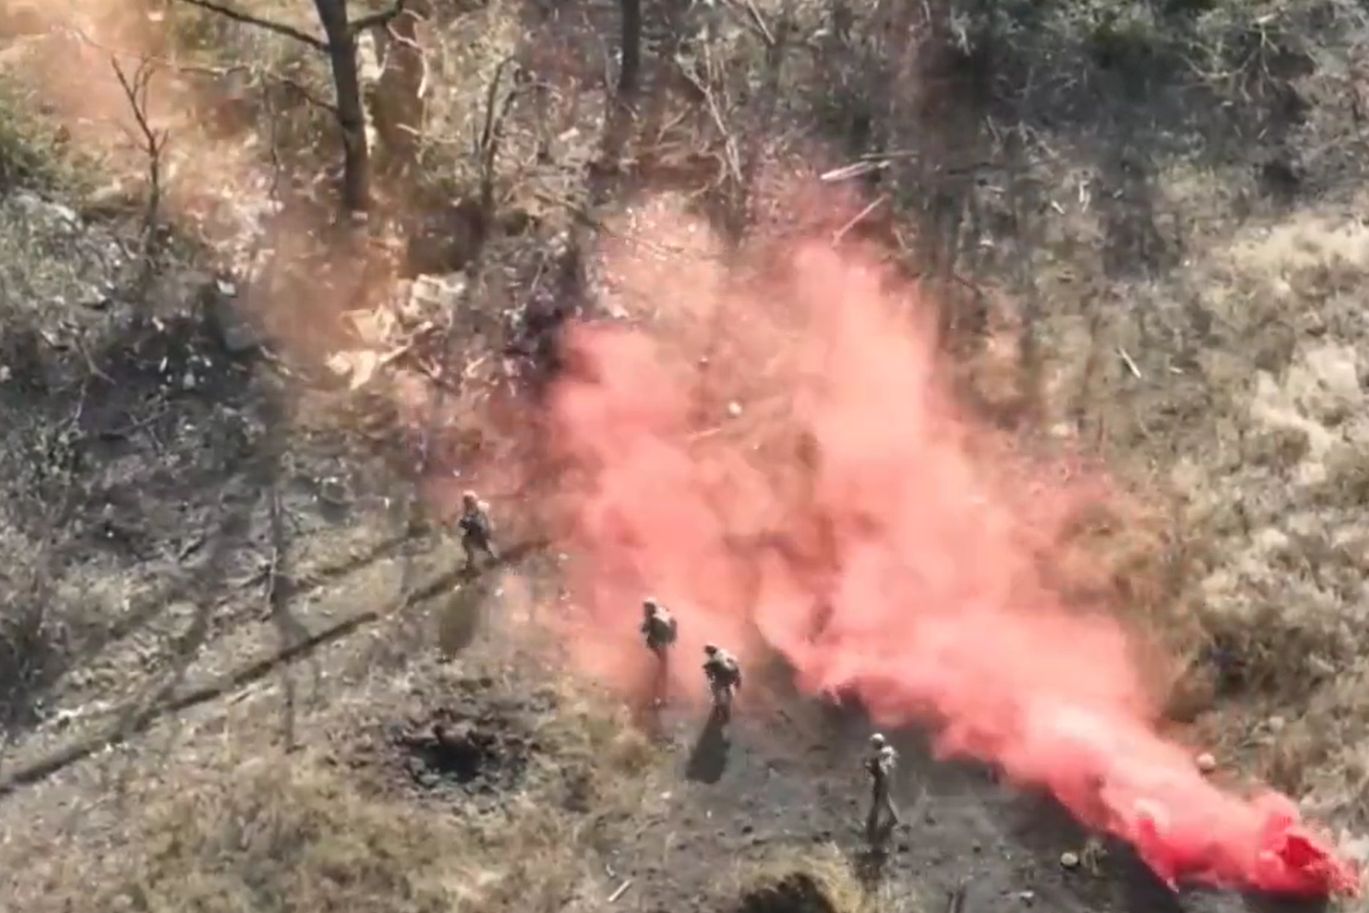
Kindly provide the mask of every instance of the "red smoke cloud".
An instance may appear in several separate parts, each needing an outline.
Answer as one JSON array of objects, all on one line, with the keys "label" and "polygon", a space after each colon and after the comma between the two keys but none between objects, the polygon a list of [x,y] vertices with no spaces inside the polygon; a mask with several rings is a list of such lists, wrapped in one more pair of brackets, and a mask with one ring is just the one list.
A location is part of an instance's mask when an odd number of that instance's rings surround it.
[{"label": "red smoke cloud", "polygon": [[941,383],[937,352],[918,301],[875,267],[820,246],[801,247],[769,262],[766,275],[731,282],[711,256],[705,233],[666,209],[637,226],[638,246],[609,251],[603,265],[626,306],[651,319],[572,329],[565,344],[572,366],[553,396],[553,435],[558,455],[575,469],[566,507],[577,556],[572,588],[592,623],[574,643],[590,668],[627,686],[622,658],[643,653],[634,640],[643,595],[657,595],[681,620],[675,685],[700,693],[699,646],[710,639],[753,659],[778,650],[794,668],[801,688],[812,694],[854,693],[882,727],[916,723],[933,727],[939,753],[991,762],[1018,786],[1047,789],[1087,826],[1124,838],[1171,885],[1189,881],[1307,895],[1356,890],[1357,874],[1303,829],[1292,801],[1272,793],[1248,799],[1226,794],[1195,770],[1192,752],[1163,738],[1124,629],[1112,616],[1067,605],[1050,583],[1050,553],[1076,508],[1103,493],[1098,480],[1036,466],[959,409]]}]

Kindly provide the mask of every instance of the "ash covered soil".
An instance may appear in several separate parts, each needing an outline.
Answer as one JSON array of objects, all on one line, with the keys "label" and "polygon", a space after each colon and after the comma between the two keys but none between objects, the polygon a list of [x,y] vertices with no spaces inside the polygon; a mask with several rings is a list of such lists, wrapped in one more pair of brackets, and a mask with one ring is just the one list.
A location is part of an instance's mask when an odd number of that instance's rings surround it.
[{"label": "ash covered soil", "polygon": [[[882,855],[863,848],[865,722],[798,697],[774,674],[725,739],[703,726],[700,708],[684,700],[652,728],[608,698],[563,682],[557,645],[544,643],[530,605],[557,606],[558,556],[531,547],[476,582],[461,576],[459,544],[426,514],[386,448],[394,427],[348,410],[351,398],[291,376],[289,367],[228,345],[218,309],[224,279],[188,271],[166,293],[168,310],[135,318],[119,297],[117,272],[66,335],[6,336],[8,598],[30,597],[6,622],[30,624],[32,651],[8,657],[0,807],[6,910],[157,908],[156,902],[255,909],[361,892],[363,909],[387,909],[396,895],[418,910],[464,898],[476,909],[606,909],[637,910],[845,911],[811,872],[816,858],[838,867],[878,909],[1269,910],[1269,901],[1207,891],[1172,896],[1121,846],[1083,854],[1086,839],[1047,799],[1021,796],[977,768],[933,762],[916,733],[898,737],[905,761],[896,795],[906,819]],[[67,232],[67,211],[31,196],[15,202]],[[1089,866],[1062,869],[1063,851],[1087,855]],[[518,516],[517,495],[496,503],[502,517]],[[776,873],[771,888],[757,888],[753,871]]]},{"label": "ash covered soil", "polygon": [[[544,643],[524,600],[502,598],[545,567],[493,570],[472,599],[451,576],[459,549],[450,541],[412,543],[409,557],[380,557],[334,571],[291,610],[302,631],[327,631],[360,614],[364,625],[297,656],[277,660],[279,632],[245,627],[209,642],[213,667],[185,673],[194,701],[180,701],[176,690],[97,713],[56,714],[9,744],[2,805],[8,910],[99,909],[103,904],[201,896],[183,878],[217,880],[202,897],[208,909],[224,909],[238,880],[284,894],[270,910],[307,896],[280,873],[257,870],[255,842],[277,829],[298,876],[336,881],[353,901],[360,868],[441,866],[406,850],[386,851],[375,819],[345,816],[292,829],[293,806],[319,800],[317,794],[275,796],[274,788],[327,773],[324,807],[336,809],[362,798],[390,820],[440,821],[438,856],[468,857],[467,839],[486,844],[479,870],[497,882],[511,855],[530,853],[523,880],[513,886],[509,906],[473,901],[473,909],[601,910],[618,889],[612,909],[824,913],[843,910],[811,873],[814,858],[849,868],[854,885],[879,909],[1144,911],[1312,909],[1216,893],[1169,894],[1124,847],[1108,847],[1094,869],[1064,870],[1059,854],[1084,849],[1085,837],[1054,804],[1001,786],[983,769],[933,761],[915,732],[896,737],[904,762],[895,793],[905,819],[882,854],[867,852],[861,832],[867,788],[860,764],[869,729],[858,713],[819,706],[787,691],[781,675],[751,685],[763,707],[741,706],[727,733],[705,723],[701,705],[681,696],[656,719],[632,718],[605,695],[584,695],[558,678],[556,645]],[[421,594],[378,621],[363,608],[393,592],[372,578],[403,562]],[[350,829],[362,847],[323,866],[307,857],[330,828]],[[580,868],[534,901],[521,895],[571,861]],[[57,707],[79,706],[82,690],[55,688],[48,699]],[[272,657],[270,670],[241,679],[219,667],[251,668],[260,656]],[[529,847],[523,828],[546,829],[558,848]],[[394,897],[362,893],[362,909],[393,909]],[[752,866],[776,873],[772,887],[756,887]],[[455,627],[460,636],[434,648]]]},{"label": "ash covered soil", "polygon": [[[7,910],[86,909],[197,897],[212,910],[263,890],[300,902],[288,865],[321,882],[400,878],[400,871],[443,872],[442,856],[387,855],[378,842],[476,841],[484,850],[450,849],[494,879],[531,843],[523,884],[574,866],[527,907],[498,907],[463,861],[444,878],[474,879],[475,909],[599,909],[626,882],[612,910],[839,911],[808,873],[814,854],[849,867],[862,891],[885,909],[1230,910],[1243,901],[1220,894],[1168,895],[1122,847],[1112,847],[1095,871],[1061,869],[1060,853],[1082,850],[1085,839],[1052,804],[999,786],[983,770],[932,762],[915,734],[899,738],[905,761],[897,796],[906,819],[882,857],[865,853],[861,829],[866,786],[859,762],[869,730],[859,717],[819,707],[787,690],[782,674],[760,684],[763,706],[745,706],[727,739],[702,726],[702,709],[686,699],[667,711],[657,729],[629,717],[606,695],[581,696],[562,679],[556,645],[544,643],[529,605],[555,605],[556,557],[536,550],[474,583],[459,575],[460,549],[452,536],[394,508],[410,495],[362,435],[291,428],[288,463],[268,427],[282,382],[270,362],[226,352],[214,323],[190,314],[149,324],[98,357],[99,375],[67,386],[16,371],[35,436],[56,419],[68,423],[75,452],[63,490],[81,506],[57,538],[39,539],[27,525],[45,517],[11,512],[9,532],[45,561],[43,625],[58,626],[60,649],[11,684],[0,802]],[[252,874],[260,830],[291,850],[286,870]],[[334,831],[362,841],[354,855],[322,848],[324,863],[309,856]],[[776,889],[755,889],[747,871],[779,865]],[[393,821],[411,819],[436,833],[386,835]],[[382,888],[363,909],[391,909]]]}]

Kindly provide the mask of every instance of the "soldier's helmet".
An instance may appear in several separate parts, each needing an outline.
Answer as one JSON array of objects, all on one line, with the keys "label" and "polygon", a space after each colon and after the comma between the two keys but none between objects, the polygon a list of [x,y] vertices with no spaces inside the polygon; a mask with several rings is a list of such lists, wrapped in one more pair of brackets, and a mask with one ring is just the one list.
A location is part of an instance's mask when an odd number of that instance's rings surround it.
[{"label": "soldier's helmet", "polygon": [[659,604],[657,600],[651,597],[644,599],[643,604],[644,612],[649,615],[655,615],[659,609]]},{"label": "soldier's helmet", "polygon": [[877,732],[870,736],[870,745],[876,749],[884,747],[886,740],[883,734]]},{"label": "soldier's helmet", "polygon": [[475,491],[471,490],[466,490],[462,495],[463,504],[469,507],[475,507],[478,503],[478,497]]},{"label": "soldier's helmet", "polygon": [[719,648],[715,645],[710,643],[704,646],[704,652],[711,656],[715,655],[718,651]]}]

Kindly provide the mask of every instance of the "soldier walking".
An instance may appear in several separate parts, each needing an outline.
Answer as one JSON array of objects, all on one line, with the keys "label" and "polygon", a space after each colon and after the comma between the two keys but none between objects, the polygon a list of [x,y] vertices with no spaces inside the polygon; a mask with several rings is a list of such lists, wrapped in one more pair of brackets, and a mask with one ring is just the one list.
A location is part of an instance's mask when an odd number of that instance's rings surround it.
[{"label": "soldier walking", "polygon": [[643,603],[644,619],[640,629],[646,645],[657,657],[657,675],[653,692],[653,706],[664,705],[668,689],[668,670],[669,648],[677,640],[677,624],[675,619],[655,598],[646,598]]},{"label": "soldier walking", "polygon": [[877,846],[886,832],[900,823],[900,817],[891,797],[891,784],[898,760],[898,754],[881,733],[875,733],[870,738],[870,751],[864,762],[866,770],[871,777],[872,789],[871,803],[866,826],[867,838],[872,846]]},{"label": "soldier walking", "polygon": [[462,497],[463,509],[457,525],[462,535],[462,544],[466,557],[466,570],[475,570],[476,552],[484,552],[493,561],[498,561],[498,553],[493,541],[493,532],[488,505],[480,500],[475,492],[467,490]]},{"label": "soldier walking", "polygon": [[713,644],[709,644],[704,647],[704,651],[708,658],[702,665],[709,683],[712,700],[712,709],[715,719],[725,725],[730,722],[732,701],[741,684],[741,671],[738,661],[728,652]]}]

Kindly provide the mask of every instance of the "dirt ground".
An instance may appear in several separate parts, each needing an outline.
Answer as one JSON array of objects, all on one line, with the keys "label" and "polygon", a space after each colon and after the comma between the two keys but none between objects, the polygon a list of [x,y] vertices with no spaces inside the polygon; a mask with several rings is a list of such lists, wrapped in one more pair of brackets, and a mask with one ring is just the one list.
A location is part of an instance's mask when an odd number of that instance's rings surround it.
[{"label": "dirt ground", "polygon": [[[743,712],[725,735],[679,704],[665,712],[654,741],[618,742],[636,730],[628,719],[605,719],[603,706],[577,718],[555,684],[536,685],[546,652],[530,651],[525,606],[496,599],[484,606],[482,630],[443,661],[420,649],[450,620],[451,603],[440,599],[408,607],[362,633],[327,644],[273,674],[231,687],[221,696],[164,713],[131,738],[27,783],[9,782],[3,851],[10,874],[9,909],[85,909],[70,879],[105,878],[93,897],[104,903],[169,888],[181,865],[198,874],[212,867],[186,849],[114,849],[147,826],[141,806],[159,810],[152,833],[183,803],[197,816],[230,815],[214,792],[229,789],[258,761],[278,757],[306,777],[317,766],[402,816],[443,821],[460,830],[490,826],[498,855],[525,850],[487,818],[548,813],[574,832],[575,860],[587,870],[565,880],[564,889],[522,909],[603,909],[605,896],[628,883],[613,908],[642,911],[741,909],[806,910],[799,906],[762,906],[749,872],[779,859],[804,872],[812,858],[836,858],[880,909],[937,909],[954,901],[961,909],[1038,908],[1085,911],[1228,910],[1244,908],[1240,898],[1204,892],[1174,897],[1123,847],[1109,847],[1095,871],[1062,869],[1060,852],[1083,849],[1084,837],[1057,808],[996,785],[985,770],[933,762],[916,733],[896,740],[906,762],[895,794],[906,821],[893,835],[887,855],[868,853],[862,833],[865,791],[858,767],[869,727],[859,718],[791,697],[778,715]],[[364,569],[325,589],[313,617],[335,619],[368,594]],[[93,717],[65,726],[68,739],[101,722]],[[615,773],[599,786],[592,782],[606,763]],[[186,840],[183,822],[162,839]],[[248,779],[247,794],[261,799],[263,786]],[[224,826],[211,816],[203,826],[214,836]],[[273,822],[289,812],[252,810]],[[216,910],[226,893],[204,898]],[[440,555],[428,555],[435,568],[449,565]],[[1253,898],[1252,910],[1278,909]],[[280,744],[301,746],[282,757]]]}]

